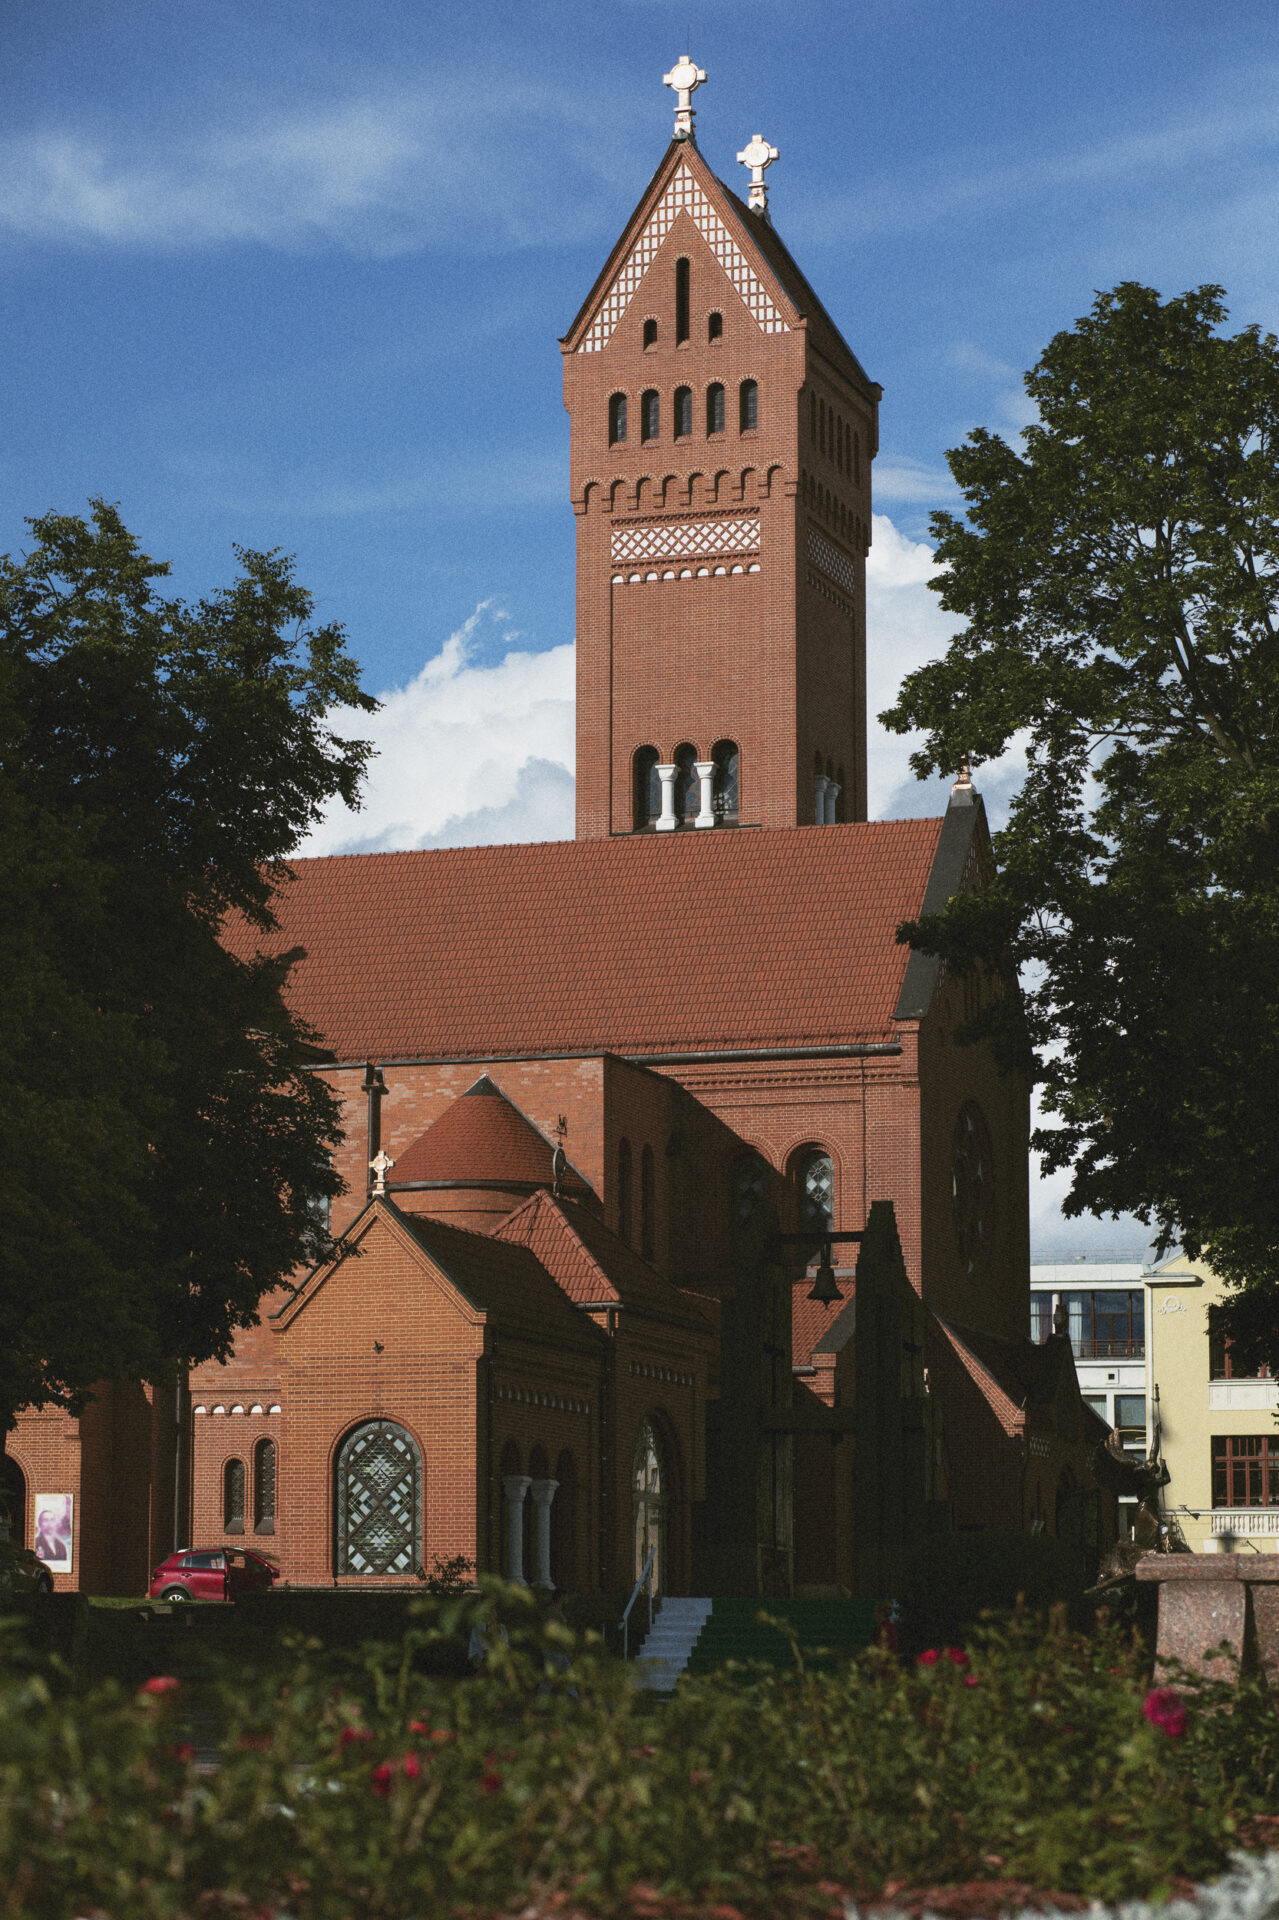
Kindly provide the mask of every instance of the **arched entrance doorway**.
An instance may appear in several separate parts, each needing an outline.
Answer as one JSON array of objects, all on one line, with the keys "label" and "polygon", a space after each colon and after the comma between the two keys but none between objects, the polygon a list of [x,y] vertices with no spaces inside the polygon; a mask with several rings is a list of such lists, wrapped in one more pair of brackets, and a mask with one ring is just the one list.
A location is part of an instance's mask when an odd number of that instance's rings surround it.
[{"label": "arched entrance doorway", "polygon": [[378,1420],[360,1425],[349,1434],[339,1450],[336,1466],[336,1570],[339,1575],[412,1575],[422,1567],[422,1474],[419,1448],[407,1430],[392,1421]]},{"label": "arched entrance doorway", "polygon": [[645,1421],[640,1428],[635,1449],[633,1476],[634,1536],[635,1544],[633,1578],[639,1580],[649,1556],[653,1552],[653,1590],[655,1595],[664,1592],[668,1581],[667,1521],[670,1491],[669,1476],[663,1450],[651,1422]]}]

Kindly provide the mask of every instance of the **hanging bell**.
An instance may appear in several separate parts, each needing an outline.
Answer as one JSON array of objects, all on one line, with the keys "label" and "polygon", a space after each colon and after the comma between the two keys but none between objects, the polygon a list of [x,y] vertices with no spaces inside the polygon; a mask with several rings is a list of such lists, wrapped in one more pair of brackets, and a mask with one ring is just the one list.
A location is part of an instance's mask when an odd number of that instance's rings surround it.
[{"label": "hanging bell", "polygon": [[844,1299],[838,1287],[834,1270],[831,1261],[829,1244],[823,1250],[822,1258],[816,1273],[813,1286],[807,1298],[827,1306]]}]

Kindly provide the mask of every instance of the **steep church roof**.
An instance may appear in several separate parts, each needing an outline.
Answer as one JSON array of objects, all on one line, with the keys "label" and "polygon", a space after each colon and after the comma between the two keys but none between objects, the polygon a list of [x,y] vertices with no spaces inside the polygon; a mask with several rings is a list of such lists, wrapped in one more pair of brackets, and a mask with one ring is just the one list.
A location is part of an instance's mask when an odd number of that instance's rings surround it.
[{"label": "steep church roof", "polygon": [[[391,1190],[417,1184],[549,1186],[552,1180],[552,1146],[488,1076],[483,1075],[459,1097],[400,1155],[387,1182]],[[570,1191],[586,1192],[586,1185],[571,1167],[564,1181]]]},{"label": "steep church roof", "polygon": [[676,1288],[595,1217],[576,1205],[559,1203],[550,1193],[539,1192],[510,1215],[494,1232],[491,1238],[528,1247],[577,1306],[623,1305],[664,1319],[690,1323],[710,1331],[710,1314],[703,1302]]},{"label": "steep church roof", "polygon": [[943,823],[933,819],[764,830],[624,836],[594,840],[300,859],[276,903],[281,931],[267,943],[243,923],[226,930],[233,951],[306,949],[288,988],[289,1001],[338,1059],[489,1058],[536,1053],[651,1055],[689,1050],[821,1045],[890,1037],[909,952],[895,941],[896,927],[921,910]]}]

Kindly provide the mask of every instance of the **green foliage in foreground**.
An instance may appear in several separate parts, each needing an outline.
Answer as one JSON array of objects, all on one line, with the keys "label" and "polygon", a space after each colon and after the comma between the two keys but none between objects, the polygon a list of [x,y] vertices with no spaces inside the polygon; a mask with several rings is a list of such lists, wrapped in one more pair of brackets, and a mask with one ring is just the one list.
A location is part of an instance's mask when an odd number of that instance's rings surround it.
[{"label": "green foliage in foreground", "polygon": [[[307,1644],[274,1688],[226,1693],[217,1705],[219,1766],[202,1765],[199,1729],[176,1682],[131,1695],[110,1684],[79,1697],[19,1668],[0,1684],[0,1916],[144,1916],[290,1913],[299,1920],[507,1910],[565,1893],[586,1910],[629,1910],[636,1884],[689,1899],[731,1901],[750,1913],[801,1912],[835,1881],[864,1897],[891,1879],[921,1884],[1000,1876],[1115,1898],[1220,1870],[1242,1820],[1271,1804],[1279,1766],[1279,1716],[1257,1687],[1203,1689],[1192,1699],[1180,1738],[1142,1717],[1148,1682],[1143,1655],[1112,1626],[1084,1638],[1024,1616],[981,1630],[968,1654],[907,1666],[872,1651],[837,1672],[737,1675],[688,1682],[664,1705],[636,1693],[627,1669],[553,1625],[538,1626],[531,1602],[497,1589],[477,1599],[426,1602],[405,1647],[332,1657]],[[474,1680],[446,1683],[420,1677],[413,1659],[439,1635],[467,1631],[476,1615],[507,1621],[509,1644],[490,1629],[490,1669]]]}]

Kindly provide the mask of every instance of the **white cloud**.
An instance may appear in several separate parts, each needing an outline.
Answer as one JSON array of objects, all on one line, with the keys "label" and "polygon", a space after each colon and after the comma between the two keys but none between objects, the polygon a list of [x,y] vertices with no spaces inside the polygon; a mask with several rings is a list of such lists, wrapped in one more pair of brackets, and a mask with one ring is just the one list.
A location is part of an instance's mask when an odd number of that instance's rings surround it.
[{"label": "white cloud", "polygon": [[877,458],[874,469],[874,491],[877,498],[900,503],[925,503],[950,502],[958,497],[958,490],[952,477],[947,469],[931,467],[909,457],[888,455]]},{"label": "white cloud", "polygon": [[[524,79],[475,72],[443,78],[432,75],[283,110],[273,105],[229,123],[171,127],[33,128],[0,138],[0,229],[38,239],[166,249],[250,242],[289,249],[329,243],[363,254],[388,255],[438,243],[471,251],[569,244],[607,224],[615,151],[604,161],[596,134],[614,102],[588,102]],[[538,165],[527,157],[552,144],[576,181],[572,202],[542,193]],[[621,103],[613,119],[625,123],[633,114]]]},{"label": "white cloud", "polygon": [[[566,644],[540,653],[519,652],[508,615],[484,601],[408,684],[382,695],[383,709],[373,717],[350,712],[336,716],[335,731],[373,740],[376,754],[370,768],[364,805],[358,813],[334,804],[300,850],[307,854],[364,852],[435,846],[513,842],[571,837],[573,831],[574,703],[574,647]],[[507,648],[496,665],[473,664],[472,657],[481,639]]]}]

